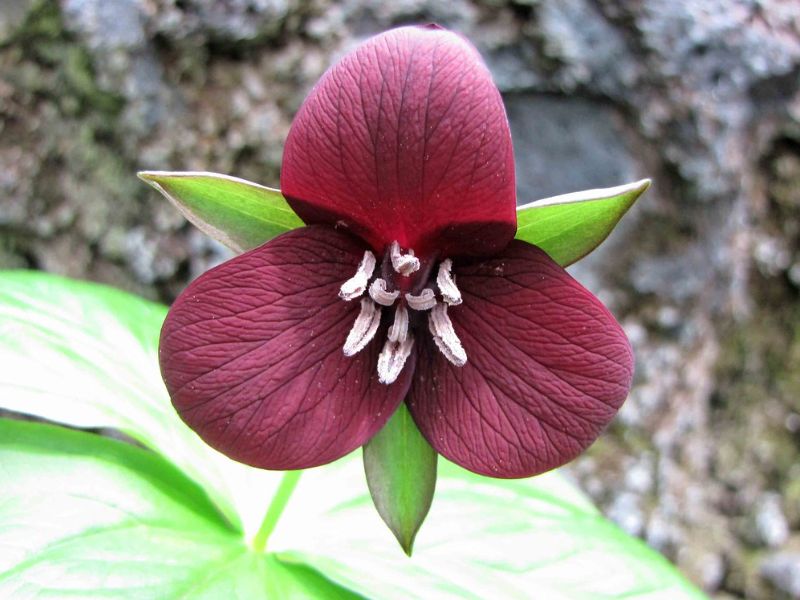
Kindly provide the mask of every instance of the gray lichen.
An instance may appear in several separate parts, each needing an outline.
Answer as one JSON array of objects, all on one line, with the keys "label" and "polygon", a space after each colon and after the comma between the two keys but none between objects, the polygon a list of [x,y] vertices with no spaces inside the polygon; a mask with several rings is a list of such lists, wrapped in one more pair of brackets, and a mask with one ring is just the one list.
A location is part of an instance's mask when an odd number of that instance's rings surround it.
[{"label": "gray lichen", "polygon": [[387,3],[317,0],[4,0],[0,14],[0,267],[35,267],[101,281],[169,302],[191,278],[228,255],[196,232],[133,175],[142,168],[221,171],[277,186],[282,144],[295,109],[329,63],[367,34],[406,22],[435,21],[463,32],[480,48],[506,96],[517,146],[521,201],[650,175],[657,183],[603,248],[574,267],[574,273],[612,306],[636,347],[637,373],[634,389],[614,426],[572,470],[597,501],[620,524],[662,550],[693,579],[719,597],[788,598],[797,593],[790,564],[800,542],[800,54],[800,26],[794,2],[727,0],[679,2],[664,0],[407,1]]}]

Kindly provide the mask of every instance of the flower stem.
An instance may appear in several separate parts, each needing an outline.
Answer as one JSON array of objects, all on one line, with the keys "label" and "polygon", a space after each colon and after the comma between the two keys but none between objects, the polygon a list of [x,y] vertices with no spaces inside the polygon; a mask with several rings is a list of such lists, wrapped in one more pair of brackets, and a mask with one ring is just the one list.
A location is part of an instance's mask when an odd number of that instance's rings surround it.
[{"label": "flower stem", "polygon": [[255,552],[264,552],[269,537],[275,528],[297,484],[302,473],[302,470],[286,471],[276,491],[268,508],[258,531],[254,537],[251,546]]}]

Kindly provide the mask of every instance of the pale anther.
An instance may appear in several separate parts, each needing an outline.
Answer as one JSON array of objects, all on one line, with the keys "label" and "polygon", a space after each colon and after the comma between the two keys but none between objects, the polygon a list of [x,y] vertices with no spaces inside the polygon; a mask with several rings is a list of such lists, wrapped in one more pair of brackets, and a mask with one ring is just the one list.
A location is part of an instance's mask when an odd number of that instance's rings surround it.
[{"label": "pale anther", "polygon": [[395,310],[394,321],[388,332],[388,339],[392,342],[404,342],[406,339],[408,334],[409,316],[405,305],[399,304]]},{"label": "pale anther", "polygon": [[425,288],[417,295],[408,293],[404,296],[410,308],[419,311],[429,310],[437,304],[434,291],[430,288]]},{"label": "pale anther", "polygon": [[447,314],[448,305],[443,303],[439,303],[430,311],[428,319],[429,330],[437,347],[452,364],[461,367],[467,362],[467,356],[459,338],[455,332],[451,321]]},{"label": "pale anther", "polygon": [[391,306],[401,293],[397,290],[390,292],[386,290],[386,280],[379,278],[372,282],[369,288],[369,296],[376,302],[384,306]]},{"label": "pale anther", "polygon": [[339,293],[339,297],[344,300],[349,301],[359,297],[364,294],[367,288],[368,282],[374,271],[376,263],[375,255],[371,251],[366,250],[358,266],[356,274],[341,285]]},{"label": "pale anther", "polygon": [[401,342],[394,342],[390,340],[386,341],[378,358],[377,365],[377,370],[380,383],[388,385],[395,381],[401,372],[411,352],[414,342],[414,337],[409,335]]},{"label": "pale anther", "polygon": [[445,302],[450,305],[457,305],[462,303],[462,298],[459,290],[451,273],[452,265],[451,259],[446,259],[439,264],[436,283]]},{"label": "pale anther", "polygon": [[413,250],[409,250],[409,253],[405,254],[401,254],[399,243],[395,240],[390,247],[390,256],[393,269],[398,273],[402,275],[407,276],[419,270],[420,266],[419,260],[414,255]]},{"label": "pale anther", "polygon": [[343,348],[345,356],[352,356],[356,354],[366,346],[371,341],[375,334],[380,323],[381,313],[381,308],[374,303],[370,298],[362,298],[360,312],[356,319],[354,324],[348,335]]}]

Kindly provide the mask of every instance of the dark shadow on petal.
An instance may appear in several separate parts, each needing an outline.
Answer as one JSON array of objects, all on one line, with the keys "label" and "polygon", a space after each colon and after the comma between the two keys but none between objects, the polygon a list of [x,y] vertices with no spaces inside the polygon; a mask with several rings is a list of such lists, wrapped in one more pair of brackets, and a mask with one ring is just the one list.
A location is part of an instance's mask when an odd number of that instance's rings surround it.
[{"label": "dark shadow on petal", "polygon": [[[336,64],[321,79],[298,112],[286,141],[281,176],[282,191],[298,215],[307,223],[341,223],[362,236],[374,248],[379,249],[397,239],[403,248],[413,248],[420,257],[437,250],[449,254],[487,254],[505,246],[513,237],[516,225],[514,163],[510,134],[502,99],[478,53],[465,39],[447,30],[405,26],[371,38]],[[439,232],[451,225],[504,222],[506,226],[486,231],[484,236],[449,236],[447,249],[440,246]]]},{"label": "dark shadow on petal", "polygon": [[409,406],[423,434],[440,454],[472,471],[497,477],[524,477],[541,473],[567,463],[590,445],[612,419],[629,392],[633,370],[633,355],[624,332],[607,309],[540,249],[516,240],[497,258],[454,267],[464,304],[451,308],[449,313],[469,359],[461,369],[450,364],[427,338],[418,349],[417,372],[409,397]]}]

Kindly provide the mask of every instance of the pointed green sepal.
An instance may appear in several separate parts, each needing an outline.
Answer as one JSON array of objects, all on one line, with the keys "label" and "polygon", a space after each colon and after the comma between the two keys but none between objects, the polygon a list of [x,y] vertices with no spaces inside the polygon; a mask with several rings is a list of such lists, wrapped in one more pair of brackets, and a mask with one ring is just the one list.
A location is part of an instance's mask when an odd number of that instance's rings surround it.
[{"label": "pointed green sepal", "polygon": [[293,212],[280,191],[238,178],[209,172],[178,172],[144,171],[137,173],[139,177],[164,195],[188,220],[206,234],[239,253],[257,247],[276,236],[304,225],[300,218]]},{"label": "pointed green sepal", "polygon": [[407,555],[411,556],[415,537],[430,509],[435,488],[437,473],[437,454],[420,433],[405,404],[401,404],[384,428],[363,447],[363,459],[367,482],[373,502],[379,514],[396,538]]},{"label": "pointed green sepal", "polygon": [[518,226],[516,238],[535,245],[546,251],[554,261],[563,266],[567,266],[586,256],[605,240],[622,217],[652,183],[648,178],[636,182],[611,188],[587,190],[540,200],[517,207]]}]

